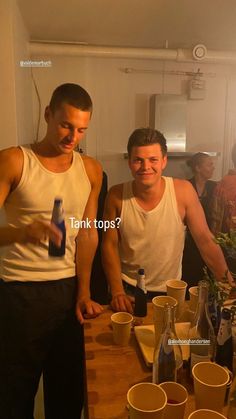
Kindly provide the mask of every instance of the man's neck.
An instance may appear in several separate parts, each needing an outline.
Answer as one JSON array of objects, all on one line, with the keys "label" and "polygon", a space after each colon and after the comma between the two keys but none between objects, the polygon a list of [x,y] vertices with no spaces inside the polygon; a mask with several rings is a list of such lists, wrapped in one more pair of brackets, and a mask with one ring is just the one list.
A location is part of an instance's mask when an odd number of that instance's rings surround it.
[{"label": "man's neck", "polygon": [[141,207],[146,210],[151,210],[156,207],[161,200],[164,193],[165,187],[165,180],[161,177],[158,182],[153,185],[146,185],[138,184],[138,183],[134,181],[132,185],[133,191],[134,196],[136,200]]},{"label": "man's neck", "polygon": [[57,150],[53,147],[52,146],[48,140],[47,137],[44,137],[42,141],[34,143],[32,146],[33,151],[39,155],[43,157],[54,158],[60,157],[62,155],[59,150]]},{"label": "man's neck", "polygon": [[42,164],[49,170],[50,170],[54,172],[62,172],[67,170],[71,165],[73,158],[73,152],[66,154],[61,153],[50,146],[50,142],[49,144],[46,140],[46,138],[44,138],[41,142],[32,144],[32,148],[33,152],[37,155],[37,157]]}]

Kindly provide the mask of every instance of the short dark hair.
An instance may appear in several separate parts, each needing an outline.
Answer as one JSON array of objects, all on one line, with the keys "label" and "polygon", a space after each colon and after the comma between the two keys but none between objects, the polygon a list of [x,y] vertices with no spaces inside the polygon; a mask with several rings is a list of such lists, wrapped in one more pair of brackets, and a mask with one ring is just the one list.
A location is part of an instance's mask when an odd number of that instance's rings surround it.
[{"label": "short dark hair", "polygon": [[157,130],[150,128],[141,128],[134,130],[130,137],[129,138],[127,146],[128,155],[129,157],[131,156],[131,152],[133,147],[146,146],[154,144],[159,144],[161,148],[162,154],[164,157],[167,153],[167,147],[166,140],[163,134]]},{"label": "short dark hair", "polygon": [[92,112],[92,107],[93,107],[91,98],[87,91],[78,84],[70,83],[66,83],[57,87],[54,91],[51,98],[49,105],[50,110],[54,113],[56,109],[58,109],[62,103],[66,103],[79,109],[83,111],[88,111]]},{"label": "short dark hair", "polygon": [[194,173],[196,170],[196,166],[201,165],[202,162],[207,158],[212,157],[207,153],[203,152],[200,152],[196,153],[186,162],[187,164],[192,170]]}]

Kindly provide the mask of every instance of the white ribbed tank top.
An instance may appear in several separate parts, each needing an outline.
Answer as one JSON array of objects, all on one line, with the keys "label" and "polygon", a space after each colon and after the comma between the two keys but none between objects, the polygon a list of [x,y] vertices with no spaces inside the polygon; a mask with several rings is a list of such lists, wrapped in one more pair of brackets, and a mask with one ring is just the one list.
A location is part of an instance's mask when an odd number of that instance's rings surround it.
[{"label": "white ribbed tank top", "polygon": [[185,235],[185,227],[180,217],[177,205],[173,179],[169,177],[163,177],[165,184],[165,189],[161,200],[154,209],[147,211],[141,208],[133,195],[132,186],[132,182],[125,183],[123,187],[123,195],[121,215],[120,232],[120,252],[122,271],[122,279],[135,287],[136,284],[138,268],[144,268],[146,277],[146,286],[149,291],[166,291],[166,286],[165,284],[168,279],[181,279],[181,275],[182,271],[181,266]]},{"label": "white ribbed tank top", "polygon": [[48,256],[48,240],[39,245],[14,243],[4,248],[0,269],[0,278],[6,281],[40,281],[61,279],[75,275],[75,239],[78,233],[78,229],[72,227],[69,217],[74,217],[78,220],[81,220],[91,190],[91,186],[81,157],[79,153],[73,152],[73,158],[71,166],[65,172],[59,173],[52,172],[44,167],[33,152],[30,146],[22,146],[24,161],[21,179],[17,187],[7,198],[4,205],[7,223],[12,226],[20,227],[31,222],[36,219],[50,221],[55,197],[61,197],[63,200],[63,207],[65,212],[66,232],[66,250],[65,257],[61,258],[53,258]]}]

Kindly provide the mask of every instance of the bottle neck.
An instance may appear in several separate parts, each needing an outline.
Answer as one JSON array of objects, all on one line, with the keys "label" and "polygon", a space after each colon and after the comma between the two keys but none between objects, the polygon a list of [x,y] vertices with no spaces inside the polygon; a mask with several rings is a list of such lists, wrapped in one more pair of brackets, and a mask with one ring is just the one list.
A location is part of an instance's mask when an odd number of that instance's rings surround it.
[{"label": "bottle neck", "polygon": [[166,309],[165,311],[164,324],[163,331],[168,331],[175,330],[174,321],[174,312],[175,308],[169,305]]},{"label": "bottle neck", "polygon": [[62,222],[64,219],[64,213],[63,209],[62,202],[55,202],[52,215],[52,221],[58,223]]},{"label": "bottle neck", "polygon": [[147,293],[145,279],[145,275],[140,275],[139,273],[137,281],[137,286],[145,293]]},{"label": "bottle neck", "polygon": [[208,285],[202,281],[200,281],[199,290],[198,300],[198,304],[196,312],[196,318],[197,318],[203,314],[207,309],[208,303]]}]

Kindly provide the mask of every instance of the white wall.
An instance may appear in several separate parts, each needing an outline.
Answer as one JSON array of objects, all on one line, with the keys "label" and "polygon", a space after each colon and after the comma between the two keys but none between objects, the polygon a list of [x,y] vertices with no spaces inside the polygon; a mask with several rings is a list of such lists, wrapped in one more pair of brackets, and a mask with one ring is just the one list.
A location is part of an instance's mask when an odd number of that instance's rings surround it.
[{"label": "white wall", "polygon": [[0,5],[0,24],[1,28],[0,47],[1,54],[0,55],[0,95],[1,99],[0,104],[0,120],[1,128],[0,149],[9,146],[9,142],[12,146],[17,144],[16,110],[15,91],[15,79],[14,58],[13,37],[12,14],[12,7],[13,1],[9,0],[1,0]]},{"label": "white wall", "polygon": [[1,100],[0,105],[1,130],[0,149],[16,145],[29,140],[33,134],[32,109],[32,90],[30,72],[29,68],[21,68],[19,62],[23,60],[29,59],[28,42],[28,35],[15,0],[0,0],[0,20],[1,30],[0,47],[1,51],[0,58],[0,76],[1,80],[0,89]]},{"label": "white wall", "polygon": [[[188,77],[179,75],[164,75],[156,73],[124,73],[123,68],[130,67],[139,69],[162,70],[164,66],[166,71],[197,71],[198,66],[205,73],[206,87],[206,96],[204,100],[189,100],[187,115],[187,151],[216,151],[220,153],[220,157],[216,161],[215,179],[219,179],[222,174],[222,168],[224,145],[229,135],[227,124],[227,111],[235,101],[234,93],[230,98],[231,84],[235,83],[231,68],[226,66],[205,64],[166,62],[146,60],[107,58],[49,56],[45,57],[40,56],[35,58],[53,61],[50,69],[41,68],[33,69],[41,96],[43,107],[48,103],[52,90],[59,84],[66,82],[77,82],[87,89],[93,98],[94,106],[94,111],[91,124],[87,134],[86,143],[86,152],[100,160],[108,174],[110,185],[121,182],[129,178],[127,163],[123,158],[128,137],[135,128],[149,125],[149,119],[148,104],[150,95],[154,93],[166,93],[181,94],[186,93]],[[170,160],[167,173],[175,171],[180,176],[188,176],[184,161]],[[45,126],[41,120],[40,131],[40,138],[44,135]],[[34,96],[34,113],[37,114],[37,106],[36,99]],[[235,120],[235,114],[231,119]],[[230,153],[227,148],[226,153]]]},{"label": "white wall", "polygon": [[19,62],[29,60],[30,56],[29,51],[29,35],[26,29],[19,10],[18,6],[14,3],[12,10],[13,37],[14,57],[15,83],[16,118],[17,130],[17,144],[24,144],[32,142],[34,137],[32,105],[32,89],[33,87],[31,77],[31,71],[29,67],[21,67]]},{"label": "white wall", "polygon": [[236,78],[233,73],[232,76],[228,78],[227,83],[226,89],[227,103],[226,107],[225,120],[225,134],[224,151],[223,170],[223,174],[227,173],[228,169],[234,167],[231,158],[231,153],[228,151],[231,150],[234,143],[236,143]]},{"label": "white wall", "polygon": [[[28,35],[15,0],[0,0],[0,23],[1,27],[0,48],[1,52],[0,57],[0,95],[1,99],[0,104],[0,124],[1,128],[0,149],[6,148],[31,141],[33,134],[32,97],[32,90],[30,72],[28,68],[21,68],[19,64],[20,60],[29,59],[28,42]],[[4,223],[4,216],[0,210],[0,223]]]}]

